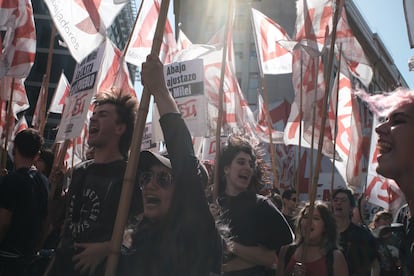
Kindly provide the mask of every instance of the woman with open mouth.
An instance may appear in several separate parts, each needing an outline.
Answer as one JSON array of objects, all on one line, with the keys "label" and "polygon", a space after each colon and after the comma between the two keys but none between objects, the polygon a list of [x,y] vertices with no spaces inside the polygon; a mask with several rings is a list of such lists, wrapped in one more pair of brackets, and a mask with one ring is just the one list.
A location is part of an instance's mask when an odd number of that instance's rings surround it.
[{"label": "woman with open mouth", "polygon": [[338,248],[338,237],[335,219],[328,206],[322,202],[315,202],[313,213],[310,213],[310,204],[308,203],[299,213],[296,221],[295,242],[290,245],[283,246],[279,255],[279,259],[277,271],[277,275],[327,276],[345,276],[349,275],[346,261],[344,256]]},{"label": "woman with open mouth", "polygon": [[218,203],[220,210],[219,223],[224,226],[223,229],[229,229],[228,233],[224,233],[226,244],[225,248],[226,252],[222,269],[225,275],[274,275],[274,269],[277,259],[276,255],[282,245],[291,243],[294,235],[284,217],[269,199],[256,194],[260,186],[264,184],[266,177],[264,164],[261,159],[256,157],[256,150],[248,140],[239,136],[230,136],[219,157],[219,176]]}]

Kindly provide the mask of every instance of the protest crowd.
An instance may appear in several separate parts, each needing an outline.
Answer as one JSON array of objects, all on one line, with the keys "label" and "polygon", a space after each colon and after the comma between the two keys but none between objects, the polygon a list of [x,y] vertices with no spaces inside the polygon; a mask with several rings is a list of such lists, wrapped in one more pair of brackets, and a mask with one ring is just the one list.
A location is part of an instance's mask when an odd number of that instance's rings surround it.
[{"label": "protest crowd", "polygon": [[[351,87],[343,97],[352,108],[357,100],[368,108],[374,118],[382,118],[373,122],[373,153],[368,162],[373,166],[378,179],[393,183],[400,205],[388,208],[380,207],[368,215],[369,193],[355,189],[354,183],[347,178],[344,185],[334,182],[320,184],[318,177],[322,155],[329,157],[334,164],[337,159],[334,143],[337,139],[332,127],[321,128],[338,119],[321,102],[312,92],[317,90],[317,71],[307,85],[294,69],[300,50],[300,65],[315,66],[310,56],[302,57],[313,43],[287,49],[293,53],[290,64],[294,87],[305,93],[305,101],[315,98],[314,111],[318,115],[319,130],[299,115],[310,105],[302,106],[295,97],[284,134],[271,129],[264,105],[258,108],[260,120],[255,121],[232,70],[232,48],[215,36],[209,45],[182,43],[180,47],[167,45],[162,33],[170,28],[162,12],[167,7],[156,0],[143,2],[158,10],[159,16],[152,46],[146,48],[145,59],[136,64],[140,69],[140,80],[144,89],[140,103],[131,84],[122,52],[108,39],[103,38],[91,52],[81,51],[77,39],[65,41],[77,63],[70,92],[55,110],[62,115],[55,143],[49,145],[43,140],[46,102],[40,95],[31,126],[16,123],[17,115],[10,105],[6,111],[1,98],[0,221],[0,276],[101,276],[105,275],[194,276],[285,276],[405,276],[414,275],[414,191],[414,91],[400,86],[393,91],[371,94],[358,86],[351,86],[351,63],[365,68],[355,56],[365,57],[358,42],[346,43],[353,39],[339,1],[324,1],[336,3],[337,13],[332,12],[333,22],[338,22],[338,37],[330,37],[331,41],[314,41],[334,50],[336,43],[340,43],[346,65],[325,69],[336,73],[336,81]],[[318,147],[314,170],[301,166],[301,148],[293,173],[287,172],[291,167],[276,166],[276,158],[282,151],[274,151],[272,135],[287,140],[296,139],[292,133],[305,136],[311,129]],[[207,127],[187,120],[188,115],[199,116],[203,113],[189,108],[180,98],[191,96],[197,101],[202,97],[194,85],[207,68],[219,63],[222,80],[227,90],[204,79],[206,99],[215,101],[207,110],[215,109]],[[24,90],[23,79],[15,76],[27,76],[34,61],[29,56],[27,62],[0,71],[1,89],[9,86]],[[150,97],[158,117],[156,124],[163,141],[144,148],[142,138]],[[213,158],[203,159],[196,145],[196,133],[215,126],[217,131]],[[31,1],[19,0],[15,8],[30,18]],[[44,0],[52,15],[58,11],[56,1]],[[354,170],[358,167],[351,159],[351,146],[364,145],[350,141],[347,156]],[[298,185],[305,171],[311,171],[310,183]],[[265,16],[252,8],[253,22],[260,22]],[[0,0],[0,15],[14,5]],[[14,127],[2,123],[4,110],[13,121]],[[26,21],[26,38],[35,29]],[[105,64],[116,62],[117,66],[112,74]],[[307,39],[306,34],[297,31],[296,41]],[[259,60],[261,70],[270,70],[269,64]],[[368,80],[357,74],[352,76],[363,84]],[[112,18],[123,8],[114,4]],[[281,185],[280,180],[287,177],[292,185]],[[301,5],[305,2],[320,4],[319,0],[300,0]],[[117,57],[111,61],[105,60],[108,52]],[[7,101],[13,102],[11,95],[21,95],[12,91]],[[126,51],[126,60],[131,59],[131,52]],[[6,35],[1,40],[8,47]],[[4,50],[0,58],[7,57]]]}]

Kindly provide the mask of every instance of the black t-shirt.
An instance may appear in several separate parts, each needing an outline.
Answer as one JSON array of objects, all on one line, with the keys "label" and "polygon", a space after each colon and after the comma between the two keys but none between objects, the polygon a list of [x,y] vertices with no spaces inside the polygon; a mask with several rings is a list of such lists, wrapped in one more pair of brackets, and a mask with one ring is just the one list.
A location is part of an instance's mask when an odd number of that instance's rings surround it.
[{"label": "black t-shirt", "polygon": [[0,244],[0,249],[13,252],[18,252],[26,256],[31,256],[35,253],[36,247],[41,236],[42,224],[47,216],[48,183],[46,178],[42,175],[34,168],[21,168],[12,173],[1,178],[0,183],[0,207],[9,210],[12,214],[11,223],[4,239]]},{"label": "black t-shirt", "polygon": [[376,243],[374,238],[370,232],[366,229],[362,227],[355,224],[351,223],[347,229],[344,232],[340,233],[340,242],[339,242],[347,262],[350,276],[355,275],[361,276],[365,275],[369,276],[371,273],[371,269],[373,260],[377,257],[376,248]]},{"label": "black t-shirt", "polygon": [[293,240],[293,234],[290,227],[281,213],[271,202],[269,199],[249,191],[245,191],[234,197],[225,195],[219,198],[219,202],[221,210],[220,222],[229,226],[231,238],[237,242],[246,246],[262,246],[266,248],[274,250],[278,253],[282,245],[290,244]]},{"label": "black t-shirt", "polygon": [[[90,243],[107,241],[111,239],[112,234],[120,197],[125,169],[127,164],[126,160],[119,160],[108,163],[102,163],[96,164],[92,159],[77,166],[73,174],[68,193],[68,204],[63,233],[60,246],[57,250],[57,255],[54,268],[51,275],[78,275],[73,270],[72,256],[77,253],[73,246],[74,242],[86,242]],[[96,270],[94,275],[103,275],[105,267],[103,262]],[[139,189],[134,189],[133,202],[139,195]],[[131,210],[131,213],[138,212],[135,210]],[[137,207],[133,203],[131,208]]]}]

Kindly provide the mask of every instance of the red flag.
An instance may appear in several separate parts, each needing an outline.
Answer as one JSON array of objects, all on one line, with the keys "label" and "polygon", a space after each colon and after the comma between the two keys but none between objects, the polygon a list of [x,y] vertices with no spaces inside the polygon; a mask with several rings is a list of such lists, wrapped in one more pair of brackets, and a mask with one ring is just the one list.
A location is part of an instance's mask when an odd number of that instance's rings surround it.
[{"label": "red flag", "polygon": [[27,77],[34,62],[36,49],[36,35],[31,2],[27,0],[4,1],[0,1],[0,29],[7,31],[2,42],[2,50],[0,54],[0,78],[6,76],[10,76],[19,78],[23,78]]},{"label": "red flag", "polygon": [[[346,175],[347,183],[354,191],[362,191],[361,183],[362,171],[362,158],[363,154],[362,147],[362,130],[359,106],[358,101],[353,97],[352,92],[351,82],[349,78],[342,74],[340,74],[339,87],[339,101],[337,105],[336,100],[337,82],[336,80],[333,89],[335,95],[330,98],[328,117],[332,131],[337,123],[336,149],[342,160],[342,167],[344,170]],[[336,121],[336,106],[338,106],[338,118]]]},{"label": "red flag", "polygon": [[54,94],[51,103],[49,107],[49,112],[62,114],[61,113],[63,112],[63,108],[65,104],[66,97],[69,95],[70,89],[70,85],[64,73],[62,72]]},{"label": "red flag", "polygon": [[297,13],[295,33],[295,40],[299,42],[303,40],[308,40],[312,41],[317,42],[319,50],[325,46],[326,34],[327,27],[331,32],[332,28],[332,0],[299,0],[297,3]]},{"label": "red flag", "polygon": [[[325,85],[322,62],[321,64],[318,58],[312,57],[300,49],[294,51],[292,80],[295,91],[295,97],[284,133],[284,139],[286,144],[298,144],[299,139],[300,109],[300,95],[302,92],[302,104],[303,138],[310,144],[312,140],[312,131],[314,131],[314,144],[317,148],[317,143],[322,130],[321,130],[322,112],[323,98],[325,91]],[[322,152],[328,156],[333,156],[333,138],[330,126],[326,125],[322,134],[324,137]],[[311,119],[315,116],[315,122]],[[301,80],[302,73],[302,82]]]},{"label": "red flag", "polygon": [[67,168],[71,168],[86,159],[86,152],[88,148],[87,144],[86,144],[88,132],[88,125],[86,122],[80,136],[70,141],[64,158],[64,163],[66,167]]},{"label": "red flag", "polygon": [[189,39],[184,33],[180,28],[177,40],[177,52],[187,48],[188,46],[192,44],[192,43]]},{"label": "red flag", "polygon": [[355,37],[352,30],[349,26],[347,18],[345,9],[342,9],[339,21],[337,27],[336,40],[335,42],[338,49],[342,45],[342,64],[341,72],[347,75],[349,71],[352,75],[360,80],[364,86],[368,87],[372,79],[373,75],[373,71],[361,45]]},{"label": "red flag", "polygon": [[45,120],[45,114],[42,114],[42,110],[46,110],[44,109],[43,109],[46,104],[47,103],[43,101],[46,100],[45,93],[46,93],[44,80],[43,82],[39,92],[39,93],[36,105],[32,119],[32,127],[38,130],[41,124],[41,120]]},{"label": "red flag", "polygon": [[375,128],[378,124],[378,120],[375,115],[373,122],[373,127],[371,135],[371,146],[369,164],[367,178],[367,188],[365,193],[368,198],[368,202],[382,207],[388,210],[395,210],[401,206],[404,200],[403,195],[398,186],[393,180],[385,178],[377,174],[376,169],[378,165],[377,157],[378,151],[376,145],[378,138]]},{"label": "red flag", "polygon": [[28,124],[24,115],[20,117],[20,118],[17,122],[14,127],[13,135],[11,141],[14,141],[16,134],[23,130],[28,128]]},{"label": "red flag", "polygon": [[[269,110],[270,118],[271,116],[272,134],[272,143],[283,143],[283,132],[276,131],[274,125],[280,124],[280,118],[284,126],[283,118],[278,117],[284,115],[280,114],[278,109],[284,109],[284,107],[289,107],[290,110],[290,105],[285,101],[276,103],[276,108],[274,102],[273,105],[272,110]],[[267,118],[266,111],[263,98],[259,93],[258,96],[258,112],[259,110],[257,121],[256,130],[256,134],[260,136],[262,141],[269,142],[269,129],[267,123]],[[268,106],[269,109],[271,108]]]},{"label": "red flag", "polygon": [[17,119],[17,114],[29,108],[30,107],[25,88],[24,83],[24,79],[18,79],[10,77],[3,77],[0,81],[0,98],[5,101],[9,101],[12,89],[13,84],[13,101],[12,108],[14,117]]},{"label": "red flag", "polygon": [[109,0],[82,0],[66,1],[44,0],[57,29],[68,47],[74,59],[79,63],[102,43],[106,35],[106,30],[112,23],[115,18],[125,5],[125,3],[119,4],[114,4],[114,2]]},{"label": "red flag", "polygon": [[292,54],[280,45],[278,41],[289,41],[290,39],[284,29],[271,19],[260,12],[252,8],[252,14],[253,30],[255,33],[256,43],[259,60],[261,64],[262,72],[264,74],[283,74],[292,72]]},{"label": "red flag", "polygon": [[[151,50],[153,39],[155,33],[156,23],[158,19],[160,10],[160,0],[142,0],[140,11],[136,23],[131,35],[131,42],[126,50],[125,59],[126,61],[139,67],[143,64]],[[160,58],[162,63],[166,64],[171,62],[173,56],[177,51],[177,47],[171,25],[168,18],[164,30],[163,40],[160,51]]]},{"label": "red flag", "polygon": [[110,40],[106,40],[105,50],[102,62],[98,84],[98,93],[105,90],[115,87],[122,90],[123,92],[130,93],[135,96],[136,96],[134,88],[130,78],[128,69],[121,52]]}]

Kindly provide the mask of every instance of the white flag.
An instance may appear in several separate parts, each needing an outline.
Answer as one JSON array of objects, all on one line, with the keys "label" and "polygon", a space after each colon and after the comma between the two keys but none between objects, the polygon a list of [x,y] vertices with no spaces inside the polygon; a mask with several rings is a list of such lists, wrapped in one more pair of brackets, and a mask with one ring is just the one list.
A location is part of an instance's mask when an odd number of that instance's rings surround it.
[{"label": "white flag", "polygon": [[70,85],[66,77],[62,71],[59,81],[55,90],[54,97],[53,95],[52,101],[49,107],[49,112],[62,114],[63,110],[63,109],[65,102],[66,97],[69,95],[70,87]]},{"label": "white flag", "polygon": [[404,199],[402,193],[397,185],[393,180],[385,178],[377,173],[376,169],[378,165],[377,157],[378,153],[378,150],[376,146],[378,138],[375,128],[378,124],[378,118],[374,115],[373,123],[373,127],[371,137],[370,157],[367,178],[367,183],[366,194],[368,198],[368,202],[382,207],[388,210],[395,210],[401,206]]},{"label": "white flag", "polygon": [[89,0],[79,1],[57,0],[44,0],[48,7],[51,16],[57,29],[67,45],[74,59],[79,63],[102,43],[106,35],[106,29],[110,26],[117,15],[126,4],[114,4],[112,0]]},{"label": "white flag", "polygon": [[[139,67],[140,68],[142,64],[146,59],[147,55],[150,54],[160,9],[160,5],[159,0],[142,0],[140,11],[134,28],[131,35],[131,42],[126,50],[125,59],[126,61]],[[172,58],[176,51],[176,44],[171,25],[168,18],[164,30],[163,40],[160,51],[160,59],[163,64],[170,63]]]},{"label": "white flag", "polygon": [[278,43],[278,41],[289,41],[290,39],[285,30],[271,19],[260,12],[252,8],[252,19],[256,40],[258,56],[261,63],[261,67],[263,71],[263,74],[283,74],[292,72],[292,54]]}]

